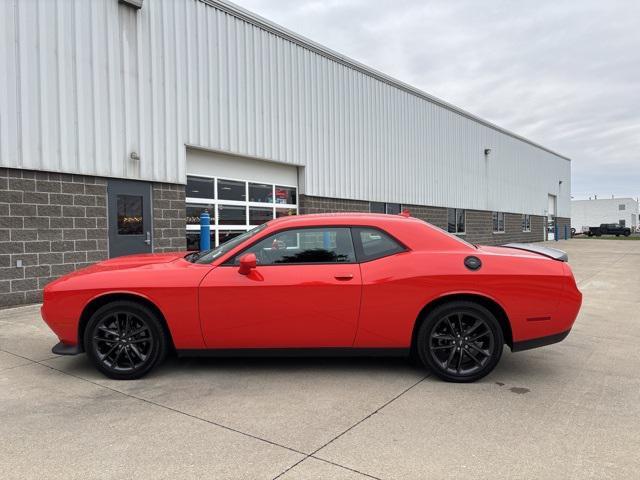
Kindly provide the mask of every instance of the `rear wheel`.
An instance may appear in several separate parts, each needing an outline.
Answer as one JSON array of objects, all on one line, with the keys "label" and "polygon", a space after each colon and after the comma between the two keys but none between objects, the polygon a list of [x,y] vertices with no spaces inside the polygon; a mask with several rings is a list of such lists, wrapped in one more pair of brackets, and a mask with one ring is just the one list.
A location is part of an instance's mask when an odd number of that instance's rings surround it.
[{"label": "rear wheel", "polygon": [[439,306],[429,313],[421,325],[418,333],[416,345],[418,355],[422,362],[426,366],[437,376],[447,381],[456,382],[472,382],[485,376],[495,368],[502,354],[504,339],[502,330],[497,320],[490,311],[478,304],[466,301],[456,301]]},{"label": "rear wheel", "polygon": [[90,319],[85,330],[84,343],[86,352],[98,370],[110,378],[124,380],[140,378],[146,374],[166,356],[168,345],[168,340],[162,325],[156,315],[150,310],[144,306],[132,301],[118,301],[106,305],[97,310]]}]

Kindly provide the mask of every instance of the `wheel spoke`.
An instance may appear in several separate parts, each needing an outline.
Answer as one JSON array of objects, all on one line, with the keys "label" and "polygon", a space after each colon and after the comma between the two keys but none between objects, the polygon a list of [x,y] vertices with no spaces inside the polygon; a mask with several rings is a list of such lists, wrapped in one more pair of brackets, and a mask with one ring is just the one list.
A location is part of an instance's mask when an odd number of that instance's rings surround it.
[{"label": "wheel spoke", "polygon": [[477,357],[468,350],[465,351],[465,352],[477,365],[481,367],[482,366],[482,362],[481,361],[477,359]]},{"label": "wheel spoke", "polygon": [[440,340],[449,340],[451,341],[455,339],[455,337],[451,335],[444,335],[436,333],[435,333],[431,335],[432,340],[433,339]]},{"label": "wheel spoke", "polygon": [[114,336],[118,336],[118,332],[114,330],[110,329],[109,329],[103,325],[101,325],[97,328],[100,330],[104,332]]},{"label": "wheel spoke", "polygon": [[462,313],[457,313],[457,318],[459,326],[459,332],[462,336],[464,330],[463,328],[462,317]]},{"label": "wheel spoke", "polygon": [[460,349],[459,351],[459,355],[457,367],[456,372],[459,373],[460,373],[462,364],[463,355],[464,353],[464,349]]},{"label": "wheel spoke", "polygon": [[131,344],[130,346],[132,351],[143,361],[146,359],[146,356],[143,356],[140,352],[135,345]]},{"label": "wheel spoke", "polygon": [[117,344],[110,348],[106,354],[102,355],[102,359],[107,359],[110,354],[118,347],[118,344]]},{"label": "wheel spoke", "polygon": [[116,368],[118,365],[118,361],[122,353],[124,347],[120,346],[112,363]]},{"label": "wheel spoke", "polygon": [[455,329],[454,329],[453,325],[449,319],[449,317],[446,317],[445,319],[452,334],[455,335],[456,333]]},{"label": "wheel spoke", "polygon": [[145,324],[145,326],[141,327],[136,330],[132,332],[127,336],[131,337],[134,337],[148,330],[148,328]]},{"label": "wheel spoke", "polygon": [[104,337],[94,336],[93,339],[99,341],[99,342],[103,342],[108,344],[112,344],[117,343],[117,340],[113,339],[109,339]]},{"label": "wheel spoke", "polygon": [[490,331],[486,331],[486,332],[476,335],[475,337],[469,338],[468,342],[473,342],[481,338],[490,334]]},{"label": "wheel spoke", "polygon": [[149,342],[150,340],[150,338],[146,337],[142,338],[136,339],[134,340],[132,340],[128,343],[132,344],[136,344],[140,343]]},{"label": "wheel spoke", "polygon": [[464,335],[467,336],[469,335],[482,325],[484,324],[482,321],[478,320],[476,320],[474,324],[471,327],[464,331]]},{"label": "wheel spoke", "polygon": [[451,352],[444,366],[445,369],[449,368],[449,365],[453,359],[454,355],[455,355],[456,349],[454,348],[452,348]]},{"label": "wheel spoke", "polygon": [[455,345],[444,345],[440,346],[435,346],[431,347],[432,350],[436,350],[451,349],[455,349]]},{"label": "wheel spoke", "polygon": [[129,334],[130,328],[130,315],[126,314],[125,314],[125,321],[123,334],[126,336]]},{"label": "wheel spoke", "polygon": [[124,347],[124,350],[127,357],[131,366],[131,368],[135,368],[135,364],[129,352],[130,349],[128,347]]},{"label": "wheel spoke", "polygon": [[488,357],[491,355],[489,351],[484,350],[476,346],[475,344],[471,343],[468,345],[475,350],[483,355]]}]

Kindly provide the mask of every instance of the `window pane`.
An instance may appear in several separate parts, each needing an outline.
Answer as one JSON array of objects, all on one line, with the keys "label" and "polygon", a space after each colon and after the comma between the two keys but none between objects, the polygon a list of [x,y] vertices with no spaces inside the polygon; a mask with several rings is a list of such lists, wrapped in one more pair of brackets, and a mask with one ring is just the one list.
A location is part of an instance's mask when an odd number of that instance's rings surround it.
[{"label": "window pane", "polygon": [[242,234],[246,232],[245,231],[231,230],[222,230],[218,231],[219,245],[221,245],[232,239],[237,237]]},{"label": "window pane", "polygon": [[370,212],[375,213],[385,213],[386,211],[385,207],[385,203],[381,202],[370,202],[369,206],[370,210]]},{"label": "window pane", "polygon": [[119,235],[143,235],[143,200],[142,196],[124,195],[117,195],[117,226]]},{"label": "window pane", "polygon": [[505,228],[504,223],[504,213],[502,212],[501,211],[498,215],[498,231],[500,232],[504,232]]},{"label": "window pane", "polygon": [[285,216],[289,216],[296,215],[296,209],[292,208],[277,208],[275,209],[276,213],[276,218],[279,218]]},{"label": "window pane", "polygon": [[396,203],[387,203],[386,206],[386,213],[389,214],[399,214],[401,211],[401,205]]},{"label": "window pane", "polygon": [[211,218],[210,223],[214,225],[214,217],[215,213],[214,206],[210,204],[186,204],[186,225],[200,225],[200,214],[206,210],[207,210]]},{"label": "window pane", "polygon": [[197,177],[188,176],[187,178],[186,197],[205,198],[214,199],[214,186],[213,179],[209,179]]},{"label": "window pane", "polygon": [[227,200],[246,201],[246,196],[245,187],[246,183],[241,181],[235,181],[218,179],[217,188],[218,199]]},{"label": "window pane", "polygon": [[218,225],[246,225],[246,207],[242,206],[218,205]]},{"label": "window pane", "polygon": [[364,257],[362,260],[367,261],[404,251],[404,248],[382,231],[374,229],[361,229],[359,228],[354,230],[357,231],[362,246],[362,250]]},{"label": "window pane", "polygon": [[296,204],[296,189],[292,187],[276,186],[275,189],[275,197],[276,203],[283,204]]},{"label": "window pane", "polygon": [[447,225],[448,232],[452,233],[456,233],[456,210],[454,209],[448,209],[448,227]]},{"label": "window pane", "polygon": [[269,221],[273,219],[273,209],[269,207],[265,208],[261,207],[249,207],[249,215],[250,221],[248,222],[252,225],[260,225]]},{"label": "window pane", "polygon": [[492,229],[494,232],[498,230],[498,213],[496,212],[492,212]]},{"label": "window pane", "polygon": [[[289,230],[277,233],[268,237],[241,254],[254,253],[260,265],[269,265],[295,263],[355,263],[355,256],[349,228],[315,228],[308,229]],[[235,264],[240,260],[237,256]]]},{"label": "window pane", "polygon": [[457,233],[464,233],[465,231],[465,210],[460,209],[456,209],[457,223]]},{"label": "window pane", "polygon": [[263,184],[249,183],[249,201],[254,202],[258,202],[273,203],[273,186],[269,184]]}]

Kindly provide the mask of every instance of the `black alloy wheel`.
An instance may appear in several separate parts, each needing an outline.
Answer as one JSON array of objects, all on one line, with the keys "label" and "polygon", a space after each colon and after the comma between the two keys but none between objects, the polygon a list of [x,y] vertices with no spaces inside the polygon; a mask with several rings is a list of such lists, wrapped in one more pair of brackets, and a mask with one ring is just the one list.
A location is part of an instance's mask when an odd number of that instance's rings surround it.
[{"label": "black alloy wheel", "polygon": [[85,349],[98,370],[110,378],[123,380],[139,378],[146,374],[165,357],[168,343],[164,329],[154,313],[142,305],[131,301],[119,301],[105,305],[96,311],[87,324],[84,341]]},{"label": "black alloy wheel", "polygon": [[420,328],[417,339],[418,353],[423,363],[442,379],[454,382],[472,382],[487,375],[497,364],[503,351],[504,337],[500,326],[493,314],[479,304],[466,301],[456,301],[438,307],[428,314]]}]

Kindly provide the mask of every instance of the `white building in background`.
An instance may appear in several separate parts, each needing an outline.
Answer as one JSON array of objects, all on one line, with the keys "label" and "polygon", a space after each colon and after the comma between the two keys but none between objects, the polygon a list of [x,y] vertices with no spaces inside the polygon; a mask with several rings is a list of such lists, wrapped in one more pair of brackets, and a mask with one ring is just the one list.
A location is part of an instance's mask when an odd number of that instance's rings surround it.
[{"label": "white building in background", "polygon": [[579,231],[584,227],[591,226],[589,227],[598,226],[603,223],[619,223],[625,226],[632,228],[632,231],[637,229],[640,216],[638,200],[631,198],[609,198],[611,199],[577,200],[571,200],[571,223],[572,227]]}]

